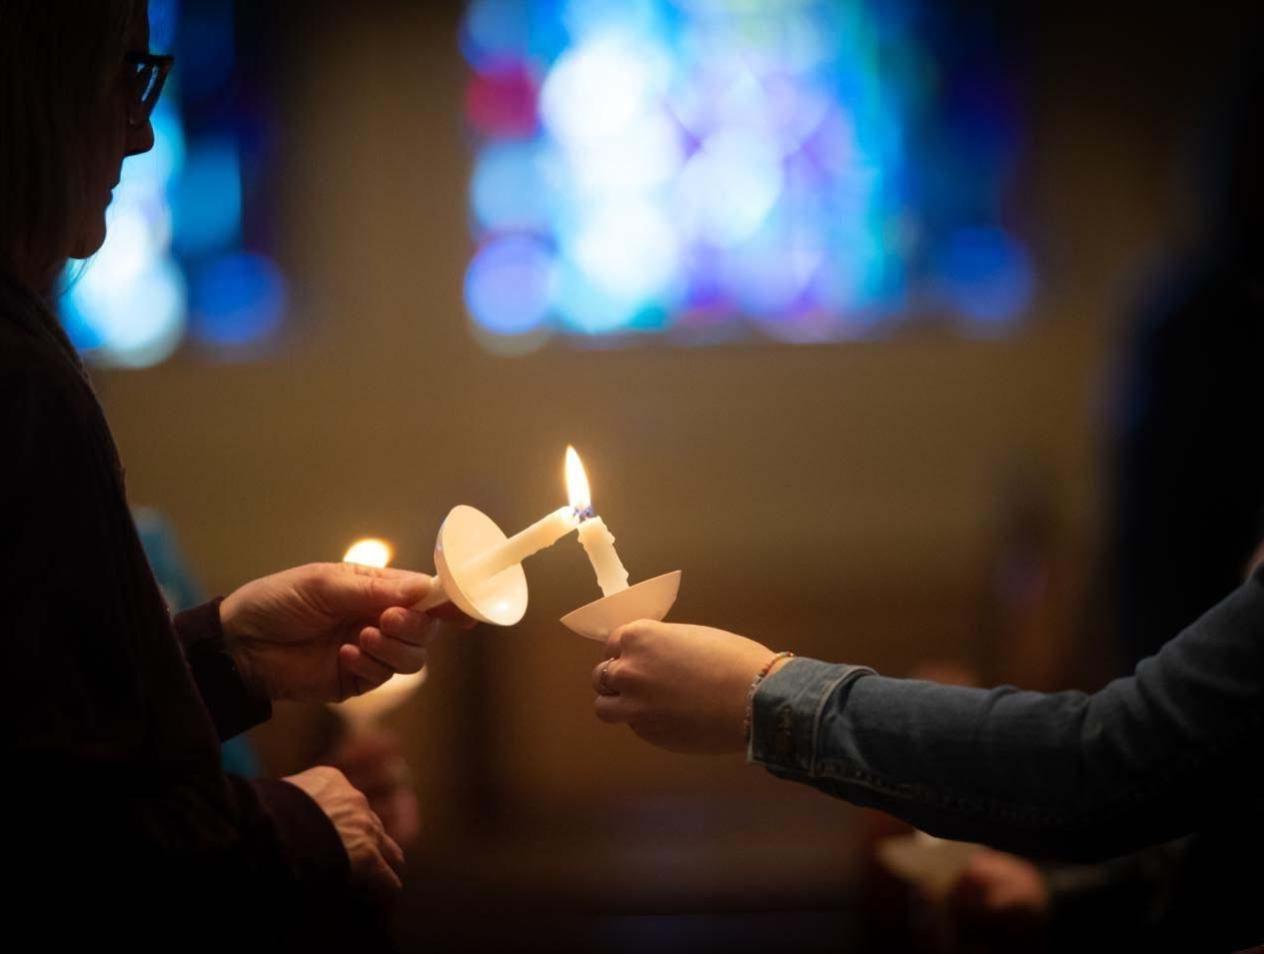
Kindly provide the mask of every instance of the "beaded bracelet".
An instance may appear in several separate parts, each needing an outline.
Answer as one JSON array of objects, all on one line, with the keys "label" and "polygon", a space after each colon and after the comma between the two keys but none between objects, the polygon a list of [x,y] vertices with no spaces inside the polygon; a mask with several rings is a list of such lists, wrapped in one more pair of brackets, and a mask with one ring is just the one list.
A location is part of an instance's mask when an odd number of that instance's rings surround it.
[{"label": "beaded bracelet", "polygon": [[749,743],[753,719],[753,700],[758,687],[767,676],[775,664],[780,660],[794,657],[794,652],[784,651],[776,654],[763,666],[753,679],[749,689],[746,701],[743,732],[745,738]]}]

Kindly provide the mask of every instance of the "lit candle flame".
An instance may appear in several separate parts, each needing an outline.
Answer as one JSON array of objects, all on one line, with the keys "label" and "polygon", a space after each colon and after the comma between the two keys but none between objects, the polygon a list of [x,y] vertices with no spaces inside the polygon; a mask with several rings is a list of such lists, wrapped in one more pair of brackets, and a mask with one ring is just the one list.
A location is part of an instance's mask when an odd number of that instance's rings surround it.
[{"label": "lit candle flame", "polygon": [[579,455],[572,446],[568,446],[566,451],[565,470],[567,490],[570,506],[581,513],[591,508],[591,493],[587,477]]},{"label": "lit candle flame", "polygon": [[367,538],[355,541],[346,552],[343,558],[343,562],[351,563],[373,567],[383,568],[389,565],[394,555],[392,546],[386,541],[378,538]]}]

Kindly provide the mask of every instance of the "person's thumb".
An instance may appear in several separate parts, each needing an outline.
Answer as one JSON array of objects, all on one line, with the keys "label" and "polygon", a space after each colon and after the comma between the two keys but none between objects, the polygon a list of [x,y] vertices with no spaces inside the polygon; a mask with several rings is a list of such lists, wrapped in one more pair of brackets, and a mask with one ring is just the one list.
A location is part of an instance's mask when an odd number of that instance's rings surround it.
[{"label": "person's thumb", "polygon": [[329,585],[330,600],[345,610],[373,614],[394,606],[411,606],[425,599],[437,584],[434,578],[426,574],[402,570],[383,570],[356,566],[352,572],[341,572]]}]

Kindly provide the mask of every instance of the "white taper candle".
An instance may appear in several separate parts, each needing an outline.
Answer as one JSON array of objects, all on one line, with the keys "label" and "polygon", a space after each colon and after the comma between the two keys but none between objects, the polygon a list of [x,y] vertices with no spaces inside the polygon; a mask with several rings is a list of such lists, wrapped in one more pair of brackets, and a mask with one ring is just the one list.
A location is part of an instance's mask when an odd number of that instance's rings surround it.
[{"label": "white taper candle", "polygon": [[528,557],[554,544],[579,526],[580,517],[573,507],[563,506],[507,540],[498,546],[475,557],[463,568],[472,580],[485,580],[510,567],[519,564]]},{"label": "white taper candle", "polygon": [[579,540],[588,556],[596,574],[598,583],[605,597],[628,589],[628,575],[614,547],[615,538],[609,531],[601,517],[593,517],[582,522],[579,526]]}]

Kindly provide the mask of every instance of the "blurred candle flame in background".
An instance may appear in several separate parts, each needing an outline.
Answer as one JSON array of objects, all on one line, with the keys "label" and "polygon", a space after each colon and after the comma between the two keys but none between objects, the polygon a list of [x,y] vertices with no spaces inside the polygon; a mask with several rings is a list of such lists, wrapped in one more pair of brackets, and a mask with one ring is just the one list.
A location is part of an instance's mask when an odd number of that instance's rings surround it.
[{"label": "blurred candle flame in background", "polygon": [[348,549],[343,557],[343,562],[381,568],[388,566],[393,559],[394,551],[390,543],[380,538],[364,538],[354,542]]}]

